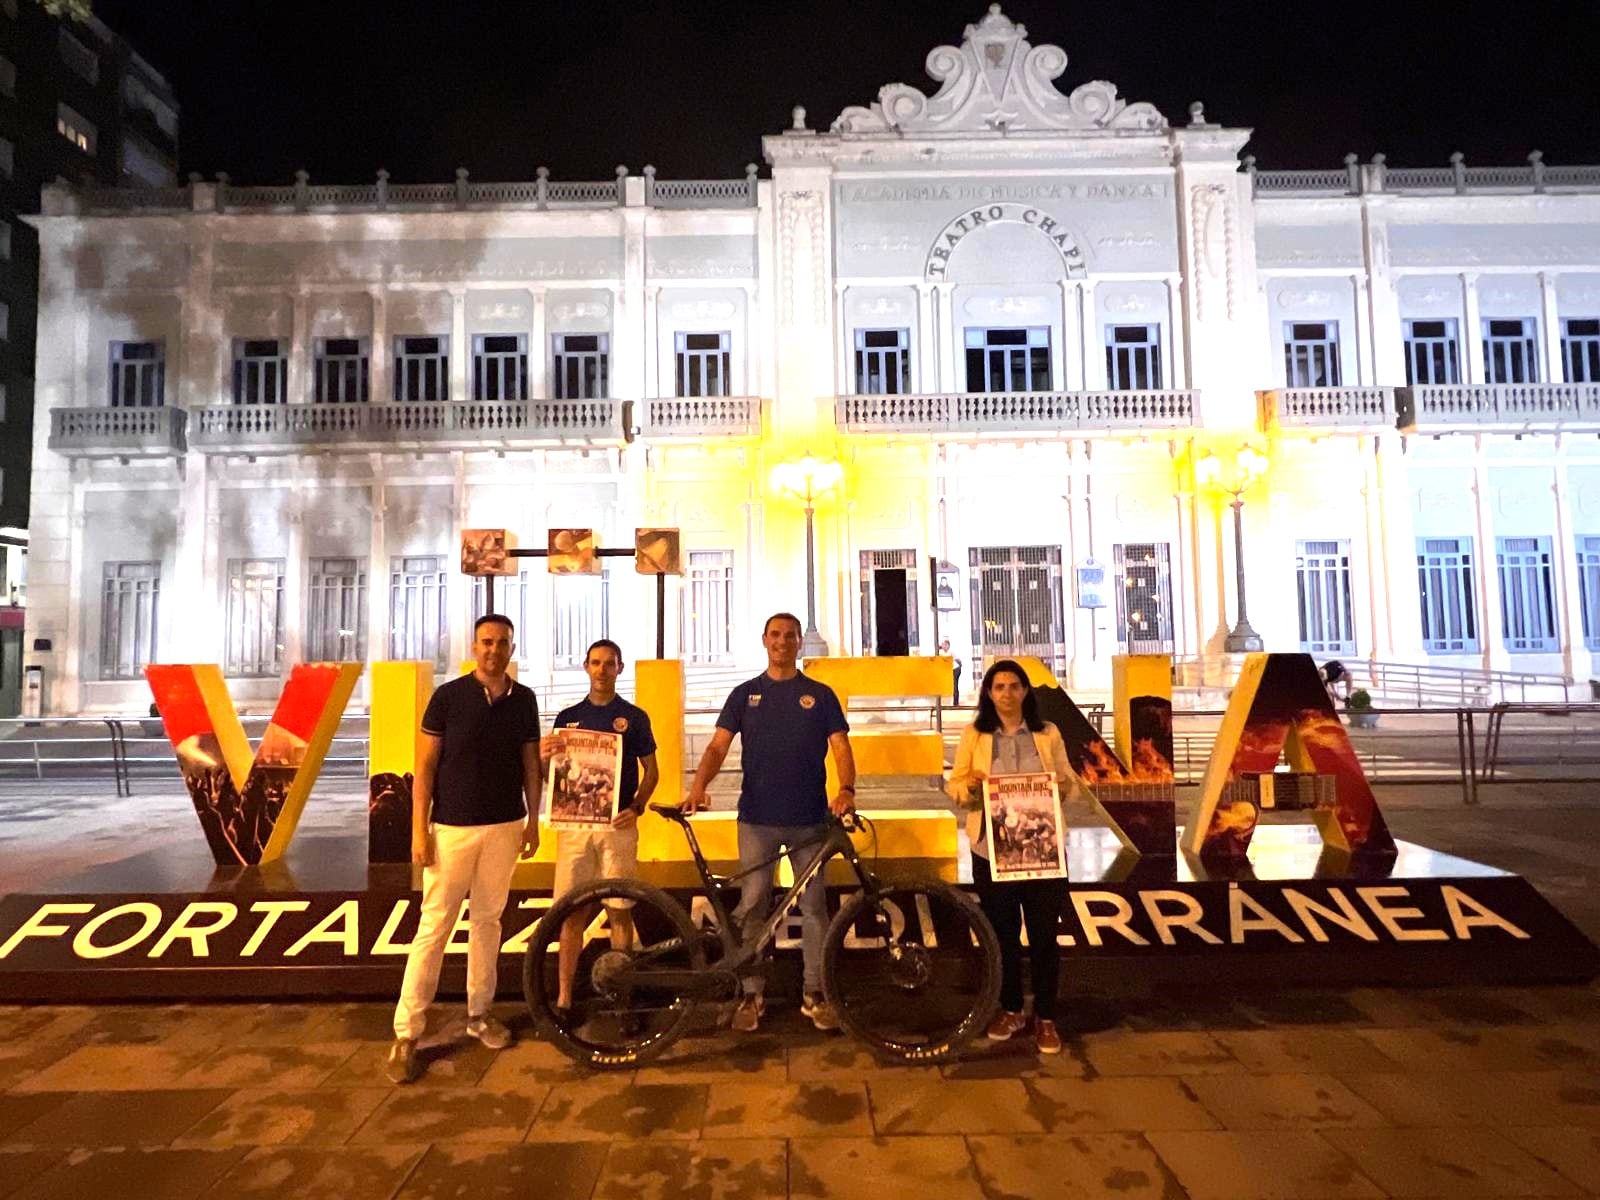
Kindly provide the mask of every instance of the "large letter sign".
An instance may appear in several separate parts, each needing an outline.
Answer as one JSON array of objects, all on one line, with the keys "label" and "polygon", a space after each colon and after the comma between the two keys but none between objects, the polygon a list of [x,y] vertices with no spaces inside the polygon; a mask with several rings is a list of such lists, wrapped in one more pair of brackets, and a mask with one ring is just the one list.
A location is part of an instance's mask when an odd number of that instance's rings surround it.
[{"label": "large letter sign", "polygon": [[150,665],[145,673],[215,860],[220,865],[256,864],[280,858],[291,840],[301,812],[361,670],[361,664],[302,664],[294,666],[258,749],[253,755],[219,669],[215,664]]},{"label": "large letter sign", "polygon": [[[1246,856],[1262,807],[1308,807],[1325,843],[1331,850],[1372,857],[1394,856],[1397,850],[1357,756],[1310,654],[1256,654],[1247,656],[1217,736],[1197,804],[1186,826],[1185,848],[1203,858],[1241,858]],[[1281,753],[1293,771],[1334,778],[1333,790],[1304,786],[1303,778],[1280,790],[1271,786]],[[1275,798],[1279,791],[1292,798],[1289,804]]]}]

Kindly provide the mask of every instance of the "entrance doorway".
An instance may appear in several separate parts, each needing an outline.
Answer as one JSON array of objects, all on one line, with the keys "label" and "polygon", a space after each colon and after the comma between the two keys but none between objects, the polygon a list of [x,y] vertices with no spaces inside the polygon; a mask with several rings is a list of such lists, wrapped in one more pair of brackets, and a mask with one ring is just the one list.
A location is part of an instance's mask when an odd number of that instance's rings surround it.
[{"label": "entrance doorway", "polygon": [[1062,557],[1060,546],[1021,546],[1017,547],[972,547],[969,553],[973,645],[981,656],[1026,655],[1037,657],[1057,671],[1064,670],[1066,657],[1061,581]]},{"label": "entrance doorway", "polygon": [[1119,650],[1129,654],[1170,654],[1174,652],[1172,599],[1169,543],[1133,543],[1113,545]]},{"label": "entrance doorway", "polygon": [[906,656],[919,646],[916,552],[912,549],[868,550],[860,552],[860,584],[863,652],[879,656]]}]

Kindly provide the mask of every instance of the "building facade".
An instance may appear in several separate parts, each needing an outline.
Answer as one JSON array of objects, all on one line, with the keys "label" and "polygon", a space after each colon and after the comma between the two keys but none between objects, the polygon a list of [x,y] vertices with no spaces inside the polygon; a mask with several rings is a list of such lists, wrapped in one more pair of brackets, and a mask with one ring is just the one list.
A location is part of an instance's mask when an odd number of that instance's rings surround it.
[{"label": "building facade", "polygon": [[[1600,168],[1391,169],[1380,160],[1332,171],[1257,172],[1245,155],[1249,130],[1212,125],[1197,106],[1182,125],[1096,81],[1058,90],[1067,59],[994,8],[926,62],[937,94],[895,84],[816,131],[797,108],[792,128],[762,139],[769,180],[664,181],[651,170],[597,183],[441,184],[237,189],[222,182],[148,191],[136,205],[86,188],[45,191],[40,332],[28,637],[54,713],[143,708],[147,661],[221,661],[241,704],[269,704],[288,665],[309,659],[425,658],[445,672],[464,657],[483,590],[456,572],[459,529],[503,526],[533,545],[552,527],[594,527],[603,545],[629,546],[636,526],[680,527],[686,571],[668,595],[666,653],[712,671],[758,662],[762,618],[807,606],[808,515],[814,532],[817,625],[833,653],[933,653],[945,637],[969,668],[998,651],[1039,654],[1078,689],[1105,687],[1117,652],[1171,652],[1195,683],[1224,676],[1245,586],[1250,624],[1267,648],[1335,658],[1586,677],[1600,620]],[[655,643],[654,582],[621,569],[597,578],[548,578],[538,563],[495,596],[518,621],[523,677],[553,678],[604,631],[639,658]],[[774,468],[809,456],[838,461],[843,478],[809,503],[776,486]]]},{"label": "building facade", "polygon": [[0,718],[17,714],[20,691],[33,425],[37,306],[40,289],[38,239],[25,215],[39,212],[41,188],[61,178],[91,187],[168,187],[176,183],[178,108],[165,79],[96,18],[80,22],[49,16],[38,3],[0,0]]}]

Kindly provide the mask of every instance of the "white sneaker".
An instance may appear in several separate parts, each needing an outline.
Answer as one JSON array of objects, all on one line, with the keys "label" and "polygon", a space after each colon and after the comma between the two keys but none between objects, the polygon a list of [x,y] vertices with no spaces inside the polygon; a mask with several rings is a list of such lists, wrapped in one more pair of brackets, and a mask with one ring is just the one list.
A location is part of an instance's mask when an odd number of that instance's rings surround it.
[{"label": "white sneaker", "polygon": [[479,1041],[488,1048],[495,1050],[505,1049],[511,1044],[512,1038],[510,1032],[506,1026],[491,1015],[469,1018],[466,1027],[467,1035]]}]

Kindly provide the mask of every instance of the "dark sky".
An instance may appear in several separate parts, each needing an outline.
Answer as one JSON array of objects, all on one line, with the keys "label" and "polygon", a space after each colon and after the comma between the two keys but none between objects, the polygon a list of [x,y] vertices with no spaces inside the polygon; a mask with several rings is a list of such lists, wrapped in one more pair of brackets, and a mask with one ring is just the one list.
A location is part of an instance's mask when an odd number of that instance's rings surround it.
[{"label": "dark sky", "polygon": [[[959,44],[964,27],[985,12],[985,0],[855,0],[845,3],[618,0],[97,0],[95,10],[169,77],[182,105],[182,170],[227,171],[240,183],[285,182],[303,165],[316,182],[364,182],[381,165],[399,182],[449,179],[460,164],[481,180],[530,180],[541,163],[560,179],[608,179],[615,165],[654,163],[663,178],[732,177],[760,155],[759,136],[786,127],[791,105],[806,105],[813,128],[825,128],[844,105],[870,102],[882,84],[897,80],[932,92],[922,61],[934,44]],[[1180,124],[1192,99],[1204,100],[1209,120],[1256,130],[1250,149],[1264,167],[1336,167],[1346,151],[1387,153],[1392,166],[1443,165],[1453,149],[1480,165],[1520,162],[1537,146],[1551,163],[1600,163],[1600,0],[1393,0],[1332,3],[1177,0],[1012,0],[1006,14],[1027,26],[1032,44],[1058,43],[1069,55],[1063,91],[1095,77],[1113,81],[1128,101],[1149,100]]]}]

